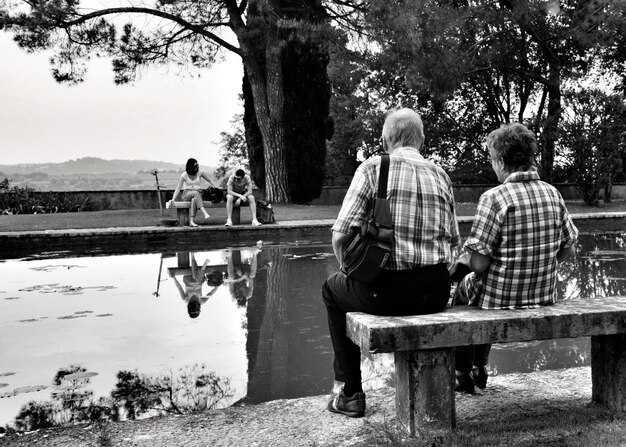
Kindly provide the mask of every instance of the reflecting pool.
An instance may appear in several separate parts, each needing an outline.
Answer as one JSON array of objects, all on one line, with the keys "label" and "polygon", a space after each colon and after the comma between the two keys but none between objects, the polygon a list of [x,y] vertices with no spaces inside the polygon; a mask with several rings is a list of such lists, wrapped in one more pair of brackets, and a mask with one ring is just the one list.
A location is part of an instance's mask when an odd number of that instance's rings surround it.
[{"label": "reflecting pool", "polygon": [[[202,250],[98,256],[76,256],[54,253],[0,261],[0,425],[12,423],[22,408],[21,421],[46,411],[50,424],[103,416],[116,418],[149,416],[161,412],[175,413],[210,407],[219,408],[238,402],[256,403],[269,400],[324,394],[332,383],[332,352],[320,290],[323,280],[338,267],[328,241],[307,240],[276,245],[260,242],[255,245],[217,250]],[[559,295],[561,299],[581,299],[597,295],[613,296],[626,294],[626,233],[609,233],[598,235],[582,235],[576,258],[566,262],[559,271]],[[589,364],[589,340],[577,339],[493,346],[491,361],[493,374],[567,367]],[[390,379],[390,357],[380,356],[380,361],[365,364],[366,387],[374,387]]]}]

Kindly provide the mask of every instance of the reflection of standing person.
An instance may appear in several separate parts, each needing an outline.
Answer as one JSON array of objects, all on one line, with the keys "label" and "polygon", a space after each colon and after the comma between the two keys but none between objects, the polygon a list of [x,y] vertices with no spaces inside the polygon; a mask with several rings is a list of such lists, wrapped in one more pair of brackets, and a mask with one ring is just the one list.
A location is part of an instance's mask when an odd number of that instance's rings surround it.
[{"label": "reflection of standing person", "polygon": [[232,213],[234,205],[238,205],[242,206],[247,203],[249,204],[252,216],[252,225],[259,226],[262,224],[256,219],[256,205],[255,198],[252,191],[252,182],[250,177],[243,169],[238,169],[234,174],[230,176],[227,185],[227,201],[226,205],[227,209],[227,220],[224,226],[232,226]]},{"label": "reflection of standing person", "polygon": [[205,279],[205,274],[208,264],[208,259],[204,263],[199,269],[194,256],[191,254],[191,274],[187,274],[183,275],[183,280],[184,288],[180,283],[174,274],[170,272],[169,274],[173,279],[182,299],[187,305],[188,314],[190,318],[196,318],[200,315],[201,306],[214,294],[221,282],[210,279],[209,285],[214,287],[207,295],[203,295],[202,287]]},{"label": "reflection of standing person", "polygon": [[227,278],[225,281],[228,285],[232,298],[236,301],[239,306],[244,306],[252,296],[254,291],[254,282],[257,271],[257,256],[260,248],[226,251],[227,265]]},{"label": "reflection of standing person", "polygon": [[[556,301],[557,265],[572,254],[578,232],[572,221],[561,195],[553,186],[541,181],[535,167],[535,157],[537,146],[535,135],[521,123],[505,125],[489,134],[486,141],[493,169],[502,184],[486,192],[480,197],[470,235],[463,246],[469,255],[469,266],[472,271],[460,281],[454,296],[455,303],[464,303],[484,309],[500,309],[529,308],[552,304]],[[476,386],[485,388],[487,380],[486,367],[491,344],[464,346],[456,348],[457,391],[473,394]]]},{"label": "reflection of standing person", "polygon": [[182,189],[182,201],[187,201],[191,202],[190,213],[190,226],[198,226],[194,219],[196,215],[197,209],[201,210],[206,221],[210,216],[204,208],[202,195],[201,178],[211,183],[210,179],[205,173],[200,171],[199,163],[193,158],[189,158],[186,164],[186,171],[182,175],[170,201],[170,204],[177,199],[178,194]]},{"label": "reflection of standing person", "polygon": [[[340,392],[328,402],[327,410],[353,417],[364,417],[366,405],[361,379],[360,348],[346,336],[346,313],[355,311],[381,315],[408,315],[433,313],[445,309],[450,293],[450,277],[447,266],[451,259],[451,248],[459,244],[460,240],[451,181],[444,170],[419,154],[424,141],[423,125],[419,114],[409,109],[402,109],[387,115],[382,134],[383,147],[390,155],[387,194],[394,231],[394,247],[388,265],[372,283],[368,284],[350,279],[342,271],[329,276],[321,289],[328,316],[329,329],[334,351],[334,365],[335,381],[345,383]],[[381,157],[375,156],[362,163],[356,171],[332,230],[332,244],[334,252],[341,265],[343,248],[349,241],[352,228],[357,227],[366,219],[369,201],[376,196],[381,161]]]}]

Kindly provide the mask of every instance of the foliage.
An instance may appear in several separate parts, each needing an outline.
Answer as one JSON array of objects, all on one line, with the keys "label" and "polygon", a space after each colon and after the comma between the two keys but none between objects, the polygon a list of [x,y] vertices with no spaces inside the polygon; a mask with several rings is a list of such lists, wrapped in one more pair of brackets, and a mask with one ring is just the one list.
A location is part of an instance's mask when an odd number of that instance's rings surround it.
[{"label": "foliage", "polygon": [[231,121],[231,132],[224,131],[220,133],[220,165],[215,172],[218,184],[224,187],[229,175],[237,169],[241,168],[250,173],[248,159],[247,148],[245,138],[245,133],[243,125],[243,115],[235,115]]},{"label": "foliage", "polygon": [[[600,190],[611,185],[618,173],[623,172],[623,161],[626,154],[626,103],[622,94],[608,94],[598,89],[567,92],[566,98],[567,110],[562,128],[562,143],[565,149],[563,155],[567,159],[573,173],[573,180],[577,185],[586,204],[594,206],[598,205]],[[604,198],[610,200],[610,196]]]},{"label": "foliage", "polygon": [[527,122],[532,129],[539,134],[542,154],[541,164],[544,178],[551,180],[558,126],[561,113],[561,89],[564,81],[584,74],[592,62],[601,60],[606,71],[621,72],[620,49],[623,53],[626,6],[624,2],[599,1],[589,2],[579,0],[539,2],[483,1],[476,2],[416,1],[398,3],[374,0],[367,15],[372,35],[377,37],[383,54],[397,69],[395,77],[412,89],[429,92],[437,102],[470,89],[483,106],[492,128],[513,121]]},{"label": "foliage", "polygon": [[359,158],[368,153],[372,153],[378,144],[382,127],[382,116],[373,109],[369,92],[363,84],[368,72],[367,60],[365,56],[355,51],[348,50],[344,45],[336,45],[331,53],[331,59],[328,70],[333,92],[330,103],[331,116],[333,121],[333,135],[327,147],[327,156],[325,162],[325,185],[348,185],[359,163]]},{"label": "foliage", "polygon": [[[286,166],[288,173],[288,186],[292,202],[297,203],[306,203],[320,196],[324,177],[324,162],[326,155],[326,140],[332,138],[331,125],[329,115],[329,104],[331,92],[327,71],[329,60],[328,50],[324,41],[332,38],[331,28],[314,26],[304,32],[290,32],[291,36],[285,42],[281,61],[285,91],[284,125],[286,132]],[[318,11],[320,17],[316,20],[321,22],[323,13]]]},{"label": "foliage", "polygon": [[166,413],[181,414],[215,408],[226,399],[234,396],[228,380],[206,370],[206,366],[195,364],[170,373],[151,376],[144,375],[134,371],[119,371],[117,375],[118,381],[109,398],[94,399],[92,390],[87,389],[90,383],[90,377],[97,374],[88,372],[83,366],[71,365],[58,371],[53,380],[52,400],[45,402],[30,401],[22,407],[15,419],[15,428],[19,431],[29,431],[71,423],[88,422],[96,422],[106,420],[135,419],[140,417]]},{"label": "foliage", "polygon": [[[404,75],[405,67],[395,58],[386,53],[374,54],[363,54],[339,57],[340,62],[332,62],[330,72],[335,94],[331,103],[337,125],[336,135],[331,142],[329,150],[337,159],[346,161],[337,163],[338,170],[351,177],[359,158],[367,158],[379,149],[379,139],[385,114],[397,107],[409,107],[418,111],[422,117],[426,140],[421,152],[426,157],[432,159],[446,169],[455,183],[490,183],[496,181],[486,152],[482,143],[493,123],[484,104],[469,84],[462,84],[452,97],[438,100],[428,89],[421,89],[409,85]],[[343,154],[340,148],[348,148],[348,154]],[[333,160],[327,159],[327,165],[331,166]]]},{"label": "foliage", "polygon": [[69,423],[89,421],[96,421],[110,416],[111,410],[109,400],[102,398],[94,400],[92,391],[84,388],[89,385],[89,374],[85,374],[85,378],[71,378],[71,374],[87,372],[84,367],[77,365],[71,365],[58,371],[53,381],[52,401],[42,402],[31,401],[22,407],[15,419],[15,428],[20,431],[30,431]]},{"label": "foliage", "polygon": [[55,192],[38,192],[34,189],[29,187],[10,186],[10,180],[5,178],[0,184],[0,213],[5,214],[38,214],[62,212],[75,212],[91,210],[94,206],[88,197],[82,201],[70,198],[66,194]]},{"label": "foliage", "polygon": [[119,409],[123,409],[125,418],[135,419],[143,415],[150,415],[170,413],[175,414],[184,414],[202,410],[216,408],[220,402],[232,396],[232,390],[228,379],[219,377],[213,372],[207,371],[205,365],[195,365],[179,369],[177,373],[172,372],[155,376],[147,376],[134,371],[119,371],[117,375],[118,381],[115,388],[111,393],[115,406]]}]

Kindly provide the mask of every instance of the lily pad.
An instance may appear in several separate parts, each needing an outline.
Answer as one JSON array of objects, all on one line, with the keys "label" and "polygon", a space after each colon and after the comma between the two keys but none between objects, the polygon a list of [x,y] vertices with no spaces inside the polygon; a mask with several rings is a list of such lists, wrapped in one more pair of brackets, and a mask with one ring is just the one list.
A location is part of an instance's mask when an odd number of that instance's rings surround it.
[{"label": "lily pad", "polygon": [[9,384],[5,383],[0,383],[0,388],[3,388],[9,386]]},{"label": "lily pad", "polygon": [[67,315],[63,316],[57,317],[57,319],[61,319],[65,320],[81,318],[86,317],[86,315]]},{"label": "lily pad", "polygon": [[0,377],[11,376],[17,374],[14,372],[3,372],[5,373],[0,373]]},{"label": "lily pad", "polygon": [[44,390],[48,388],[48,386],[40,385],[36,385],[34,386],[27,386],[19,387],[13,390],[13,394],[15,395],[19,394],[26,393],[36,392]]},{"label": "lily pad", "polygon": [[105,313],[107,314],[100,314],[94,315],[97,317],[110,317],[114,315],[110,313]]},{"label": "lily pad", "polygon": [[6,300],[17,300],[21,298],[16,296],[13,296],[4,298]]},{"label": "lily pad", "polygon": [[56,391],[70,391],[79,389],[84,387],[84,385],[62,384],[64,385],[58,385],[54,387],[55,392]]}]

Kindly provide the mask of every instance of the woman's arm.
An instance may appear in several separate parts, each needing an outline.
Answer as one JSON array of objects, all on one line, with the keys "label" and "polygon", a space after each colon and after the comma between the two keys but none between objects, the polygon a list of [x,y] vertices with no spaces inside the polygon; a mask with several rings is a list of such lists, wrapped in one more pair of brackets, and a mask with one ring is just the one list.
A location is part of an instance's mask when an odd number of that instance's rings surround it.
[{"label": "woman's arm", "polygon": [[211,180],[208,175],[204,172],[201,173],[201,178],[205,179],[212,187],[214,187],[211,181]]},{"label": "woman's arm", "polygon": [[175,201],[183,186],[184,179],[182,175],[181,176],[175,190],[171,200],[169,201],[171,202]]},{"label": "woman's arm", "polygon": [[178,290],[182,300],[186,302],[186,294],[183,288],[179,282],[175,275],[171,274],[169,275],[173,280],[175,285]]}]

